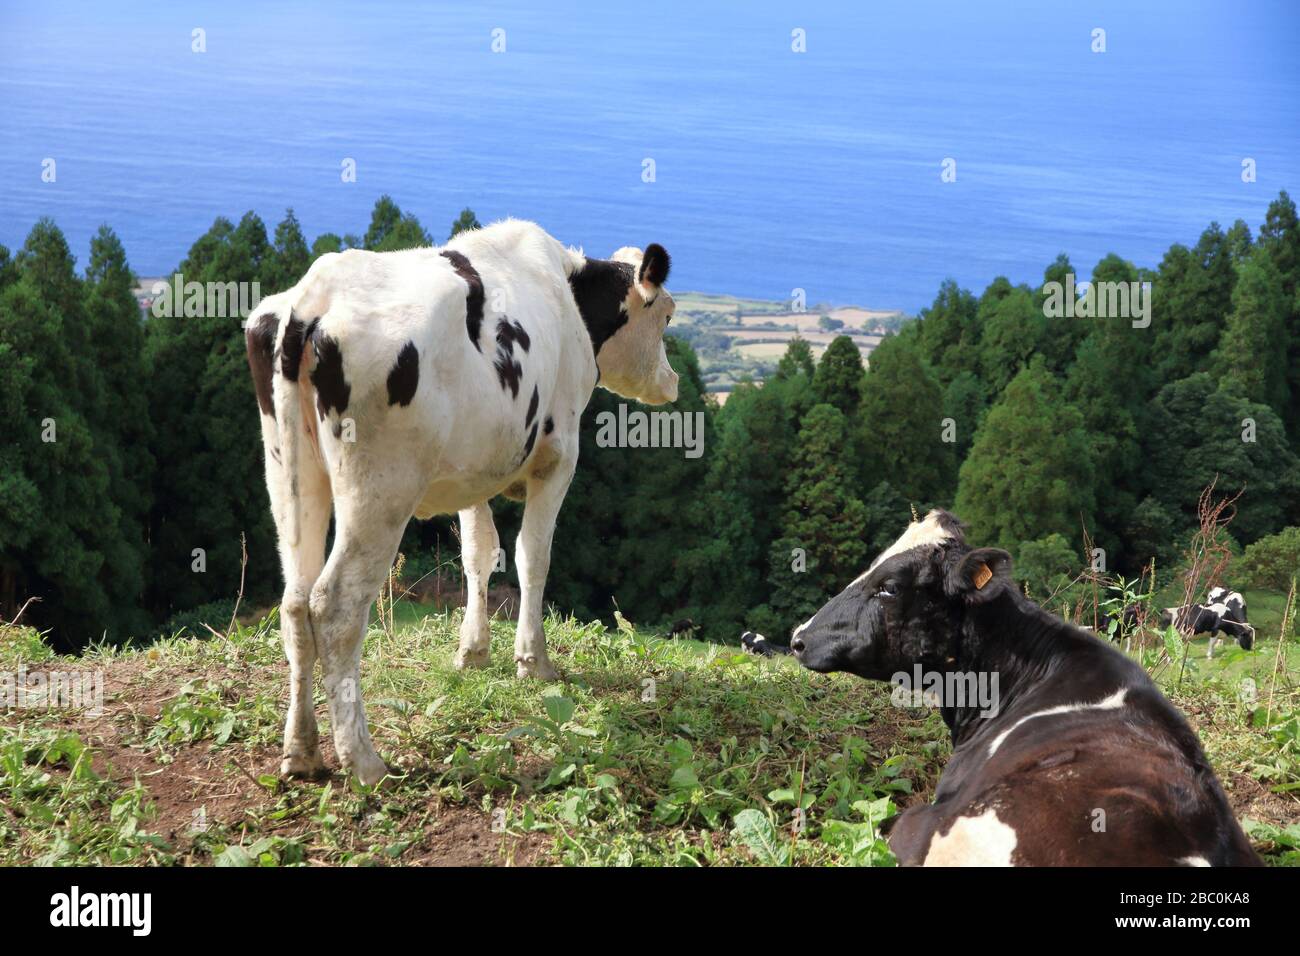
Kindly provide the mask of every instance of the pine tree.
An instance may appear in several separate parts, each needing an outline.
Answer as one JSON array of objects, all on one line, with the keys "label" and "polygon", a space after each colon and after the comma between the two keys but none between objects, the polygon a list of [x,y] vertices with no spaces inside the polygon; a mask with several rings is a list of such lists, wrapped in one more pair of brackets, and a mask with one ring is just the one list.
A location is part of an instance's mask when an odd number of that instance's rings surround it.
[{"label": "pine tree", "polygon": [[150,447],[154,437],[148,400],[143,321],[133,290],[135,280],[119,238],[105,225],[92,240],[85,285],[85,310],[95,361],[103,377],[104,395],[99,407],[86,411],[95,437],[97,454],[109,471],[109,499],[118,511],[117,525],[104,524],[102,583],[114,609],[115,638],[145,634],[150,624],[144,606],[146,588],[147,536],[153,463]]},{"label": "pine tree", "polygon": [[922,311],[918,324],[919,344],[922,354],[931,364],[941,385],[947,387],[959,373],[966,372],[975,374],[979,372],[977,348],[980,336],[977,300],[969,291],[959,288],[954,280],[948,279],[943,282],[933,304]]},{"label": "pine tree", "polygon": [[760,387],[742,383],[718,412],[704,493],[711,534],[692,571],[695,582],[693,604],[702,608],[701,619],[709,633],[732,634],[758,624],[749,622],[749,610],[766,602],[771,546],[779,533],[785,485],[795,447],[796,430],[785,405],[786,391],[780,385]]},{"label": "pine tree", "polygon": [[1059,385],[1040,359],[1014,377],[997,403],[990,410],[960,471],[956,506],[958,515],[970,525],[972,540],[984,545],[994,545],[1015,552],[1020,544],[1056,532],[1076,541],[1081,525],[1092,526],[1095,496],[1094,469],[1088,437],[1080,412],[1062,400]]},{"label": "pine tree", "polygon": [[103,378],[93,353],[83,302],[84,290],[62,232],[45,218],[34,226],[0,295],[0,374],[6,411],[2,443],[4,467],[0,493],[6,507],[0,511],[0,597],[10,618],[27,596],[41,599],[28,610],[23,622],[51,632],[57,646],[70,651],[119,628],[121,621],[101,578],[111,536],[120,519],[120,508],[109,499],[109,472],[96,444],[88,416],[104,399]]},{"label": "pine tree", "polygon": [[813,388],[817,402],[834,406],[850,419],[856,415],[862,395],[864,368],[859,350],[851,338],[843,335],[833,339],[817,364],[813,377]]},{"label": "pine tree", "polygon": [[[1090,321],[1067,317],[1046,317],[1047,303],[1050,291],[1058,287],[1064,290],[1075,270],[1066,254],[1062,253],[1044,270],[1044,284],[1034,293],[1034,306],[1045,318],[1042,337],[1039,343],[1049,371],[1056,375],[1063,375],[1074,360],[1077,349],[1090,330]],[[1095,269],[1093,276],[1094,281],[1100,277]],[[1099,266],[1098,270],[1104,270],[1104,266]]]},{"label": "pine tree", "polygon": [[309,251],[299,222],[291,208],[286,211],[286,216],[276,227],[272,249],[262,264],[261,290],[264,295],[273,294],[290,288],[302,278],[314,257]]},{"label": "pine tree", "polygon": [[782,536],[773,546],[771,560],[771,609],[782,634],[812,613],[865,569],[868,555],[863,533],[868,517],[862,501],[854,495],[855,464],[849,453],[849,425],[842,412],[830,405],[820,404],[812,408],[799,431],[794,459],[787,481]]},{"label": "pine tree", "polygon": [[1179,380],[1195,372],[1208,369],[1211,355],[1218,344],[1226,318],[1231,313],[1231,298],[1235,277],[1231,244],[1216,222],[1205,230],[1193,250],[1175,243],[1164,256],[1153,284],[1153,327],[1158,330],[1152,354],[1155,359],[1156,380],[1162,382]]},{"label": "pine tree", "polygon": [[[1142,487],[1142,463],[1138,439],[1140,422],[1150,389],[1148,352],[1156,331],[1153,326],[1133,326],[1137,313],[1130,298],[1130,314],[1058,320],[1074,323],[1086,331],[1066,376],[1064,393],[1067,402],[1082,414],[1096,473],[1106,479],[1097,481],[1096,524],[1087,528],[1096,545],[1106,550],[1113,569],[1135,574],[1147,556],[1133,554],[1122,536]],[[1142,281],[1137,269],[1117,256],[1108,255],[1093,269],[1092,283],[1130,283]]]},{"label": "pine tree", "polygon": [[389,195],[384,195],[377,201],[372,213],[371,223],[365,234],[363,241],[364,249],[380,252],[415,248],[433,245],[432,239],[412,214],[403,214],[395,201]]},{"label": "pine tree", "polygon": [[[150,605],[159,618],[218,599],[234,599],[241,573],[241,532],[247,536],[247,599],[270,600],[279,592],[279,564],[263,474],[259,415],[246,362],[242,315],[208,314],[185,315],[180,309],[151,317],[146,329],[150,404],[155,425],[153,506],[151,514]],[[178,269],[187,282],[251,283],[260,279],[267,257],[274,254],[260,219],[250,212],[235,226],[222,217],[192,247]]]},{"label": "pine tree", "polygon": [[802,373],[811,381],[815,373],[815,362],[811,347],[806,339],[796,336],[790,340],[774,374],[774,378],[778,380],[790,379]]},{"label": "pine tree", "polygon": [[1232,308],[1218,348],[1213,355],[1212,368],[1217,378],[1251,401],[1268,405],[1283,416],[1290,405],[1286,347],[1278,345],[1286,342],[1289,305],[1283,286],[1282,275],[1265,248],[1259,248],[1241,263],[1232,296]]},{"label": "pine tree", "polygon": [[326,253],[341,252],[345,248],[350,248],[350,245],[345,245],[344,240],[334,233],[327,232],[320,235],[312,242],[310,257],[313,261]]},{"label": "pine tree", "polygon": [[449,235],[449,240],[462,232],[482,228],[480,223],[471,208],[467,207],[462,211],[457,219],[453,221]]},{"label": "pine tree", "polygon": [[861,449],[860,488],[871,488],[884,479],[907,500],[917,503],[950,503],[955,490],[956,465],[953,451],[956,439],[962,430],[974,431],[974,421],[954,421],[950,430],[944,420],[944,395],[935,376],[918,354],[913,336],[888,335],[871,354],[870,367],[866,375],[858,418],[856,447]]},{"label": "pine tree", "polygon": [[1295,204],[1286,191],[1282,191],[1277,200],[1270,204],[1260,236],[1259,243],[1272,260],[1281,278],[1282,295],[1287,304],[1285,362],[1289,402],[1282,416],[1288,430],[1294,451],[1300,452],[1300,223]]},{"label": "pine tree", "polygon": [[[547,597],[585,617],[611,619],[615,604],[634,622],[660,621],[688,608],[692,590],[691,569],[699,563],[696,552],[707,545],[708,521],[700,491],[706,482],[709,449],[713,446],[712,418],[695,356],[688,345],[672,335],[664,340],[670,363],[679,376],[679,396],[670,408],[651,408],[597,388],[581,422],[579,466],[557,523],[556,539],[565,542],[564,548],[553,550]],[[618,414],[618,405],[626,404],[629,412],[678,412],[704,415],[703,456],[691,458],[682,447],[601,447],[596,440],[601,413]],[[503,547],[507,536],[502,528]]]},{"label": "pine tree", "polygon": [[1006,279],[1000,278],[993,282],[980,300],[979,320],[982,331],[979,348],[980,375],[993,395],[1000,394],[1010,380],[1036,356],[1041,356],[1048,329],[1048,322],[1032,291],[1024,286],[1012,287]]}]

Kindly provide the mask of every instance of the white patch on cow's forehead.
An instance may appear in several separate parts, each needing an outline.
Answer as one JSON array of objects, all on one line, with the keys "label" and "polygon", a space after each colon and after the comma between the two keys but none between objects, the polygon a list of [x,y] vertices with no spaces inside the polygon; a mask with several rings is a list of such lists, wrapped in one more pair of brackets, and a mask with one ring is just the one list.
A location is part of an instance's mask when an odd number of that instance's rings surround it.
[{"label": "white patch on cow's forehead", "polygon": [[1193,867],[1211,867],[1210,863],[1205,857],[1197,855],[1182,857],[1179,861],[1181,865]]},{"label": "white patch on cow's forehead", "polygon": [[[917,547],[943,545],[955,539],[953,533],[942,526],[940,511],[930,511],[923,520],[911,523],[898,540],[875,559],[866,571],[847,586],[851,588],[859,584],[868,577],[875,568],[892,556]],[[812,623],[816,616],[816,615],[796,627],[791,635],[791,639],[796,637]]]},{"label": "white patch on cow's forehead", "polygon": [[933,835],[922,866],[1011,866],[1013,853],[1017,844],[1017,835],[1013,828],[999,820],[994,809],[990,808],[979,816],[961,817],[954,821],[948,833]]},{"label": "white patch on cow's forehead", "polygon": [[863,575],[858,578],[855,584],[866,578],[873,570],[889,558],[913,548],[942,545],[954,540],[952,532],[942,526],[939,511],[932,511],[920,522],[912,522],[896,542],[878,556]]}]

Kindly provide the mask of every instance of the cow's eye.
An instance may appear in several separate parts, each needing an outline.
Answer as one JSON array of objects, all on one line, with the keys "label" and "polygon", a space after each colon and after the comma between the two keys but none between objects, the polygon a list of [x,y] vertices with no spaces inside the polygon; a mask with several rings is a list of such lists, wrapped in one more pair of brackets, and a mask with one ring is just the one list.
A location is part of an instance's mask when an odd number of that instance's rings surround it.
[{"label": "cow's eye", "polygon": [[673,313],[669,313],[666,318],[666,325],[670,323],[673,317]]},{"label": "cow's eye", "polygon": [[896,597],[898,593],[898,589],[897,582],[893,580],[888,580],[881,585],[877,593],[881,597]]}]

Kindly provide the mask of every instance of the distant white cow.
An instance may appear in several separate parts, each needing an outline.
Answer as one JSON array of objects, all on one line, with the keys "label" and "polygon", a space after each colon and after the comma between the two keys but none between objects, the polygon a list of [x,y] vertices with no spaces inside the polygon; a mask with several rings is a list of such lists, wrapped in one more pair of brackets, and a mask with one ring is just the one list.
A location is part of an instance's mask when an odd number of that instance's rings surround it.
[{"label": "distant white cow", "polygon": [[[516,675],[555,679],[542,631],[542,599],[556,517],[576,466],[580,417],[597,382],[619,394],[655,405],[676,400],[678,377],[669,366],[662,339],[674,302],[664,287],[671,261],[662,246],[620,249],[611,260],[590,259],[566,247],[531,222],[509,221],[457,236],[447,246],[381,254],[355,250],[321,256],[294,288],[263,300],[247,325],[248,358],[262,415],[267,480],[285,579],[280,624],[291,677],[282,769],[286,775],[313,776],[323,771],[312,699],[313,665],[320,658],[338,757],[368,785],[387,773],[370,740],[360,695],[359,660],[371,602],[380,589],[410,518],[458,511],[469,596],[455,666],[480,668],[489,662],[488,580],[499,542],[487,501],[502,492],[527,501],[515,556],[522,595],[515,645]],[[331,512],[336,520],[333,545],[326,562],[325,545]]]}]

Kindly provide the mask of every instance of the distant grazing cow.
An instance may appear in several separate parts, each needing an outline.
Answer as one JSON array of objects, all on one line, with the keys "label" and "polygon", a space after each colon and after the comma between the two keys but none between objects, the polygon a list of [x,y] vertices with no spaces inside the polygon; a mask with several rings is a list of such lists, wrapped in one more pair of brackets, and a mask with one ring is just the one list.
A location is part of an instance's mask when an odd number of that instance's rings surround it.
[{"label": "distant grazing cow", "polygon": [[[1253,646],[1255,636],[1253,626],[1233,619],[1233,613],[1225,602],[1207,605],[1197,604],[1166,608],[1161,612],[1160,621],[1162,627],[1174,626],[1185,635],[1193,636],[1204,633],[1210,634],[1206,658],[1212,658],[1220,631],[1236,638],[1242,648],[1248,650]],[[1244,618],[1244,605],[1241,613]]]},{"label": "distant grazing cow", "polygon": [[769,657],[783,655],[788,655],[792,652],[788,647],[774,643],[762,635],[755,632],[745,631],[741,637],[742,650],[747,653]]},{"label": "distant grazing cow", "polygon": [[669,633],[669,638],[675,638],[681,636],[691,638],[700,627],[691,618],[685,618],[673,623]]},{"label": "distant grazing cow", "polygon": [[1227,610],[1225,617],[1229,620],[1242,624],[1248,623],[1246,603],[1243,595],[1226,587],[1218,586],[1208,590],[1206,603],[1212,605],[1221,604],[1225,606]]},{"label": "distant grazing cow", "polygon": [[[468,599],[455,666],[482,667],[489,661],[488,581],[499,542],[487,501],[502,493],[527,500],[516,550],[521,599],[514,654],[519,677],[555,678],[542,631],[542,601],[556,516],[577,465],[579,418],[597,382],[617,393],[655,405],[676,400],[678,379],[667,360],[662,337],[675,305],[664,285],[671,262],[662,246],[618,250],[612,260],[593,259],[567,248],[531,222],[509,221],[458,235],[444,247],[385,253],[354,250],[321,256],[294,288],[263,300],[246,326],[248,359],[262,416],[266,475],[285,579],[280,622],[291,676],[282,773],[313,776],[322,770],[312,703],[313,668],[320,659],[338,757],[368,785],[387,773],[372,745],[360,699],[359,664],[369,607],[390,567],[409,518],[459,512]],[[327,562],[324,548],[333,511],[334,541]]]},{"label": "distant grazing cow", "polygon": [[[1254,629],[1248,623],[1246,603],[1244,597],[1238,592],[1222,586],[1210,589],[1207,598],[1211,605],[1223,604],[1227,612],[1221,615],[1223,623],[1231,622],[1240,626],[1234,635],[1238,638],[1239,645],[1248,650],[1253,647],[1254,637]],[[1226,633],[1233,633],[1233,630],[1225,629]],[[1211,642],[1216,639],[1212,635]]]},{"label": "distant grazing cow", "polygon": [[[912,807],[897,818],[888,838],[901,863],[911,865],[1260,865],[1193,731],[1140,666],[1107,643],[1041,609],[1022,595],[1010,575],[1011,556],[997,548],[970,548],[955,517],[935,510],[909,528],[868,570],[795,632],[791,645],[801,664],[815,671],[847,671],[865,678],[897,681],[918,673],[938,676],[945,687],[940,712],[951,730],[954,750],[937,787],[934,804]],[[967,678],[998,677],[996,707],[963,699]]]}]

